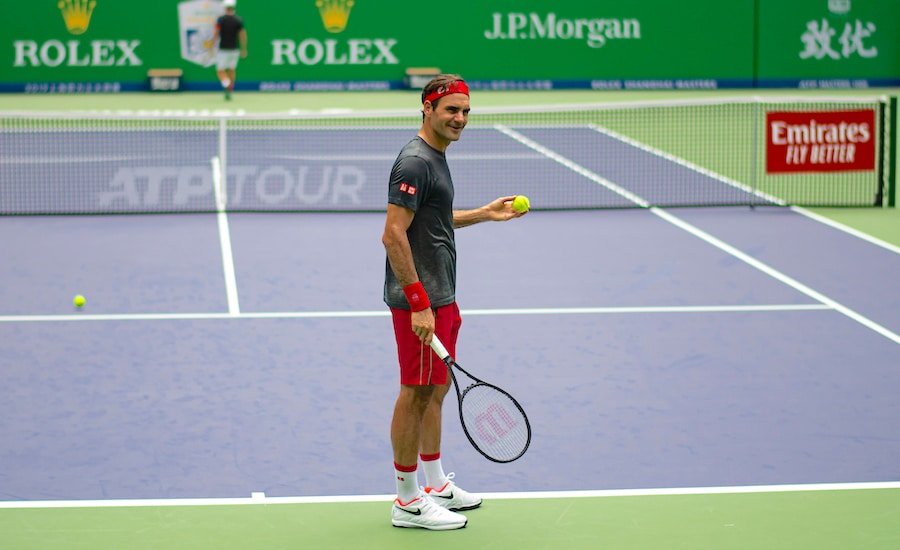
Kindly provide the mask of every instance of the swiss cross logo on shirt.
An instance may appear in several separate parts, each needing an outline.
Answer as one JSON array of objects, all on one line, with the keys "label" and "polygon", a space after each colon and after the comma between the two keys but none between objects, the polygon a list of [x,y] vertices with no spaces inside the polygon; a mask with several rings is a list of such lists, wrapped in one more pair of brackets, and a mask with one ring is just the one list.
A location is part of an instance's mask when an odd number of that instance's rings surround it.
[{"label": "swiss cross logo on shirt", "polygon": [[400,191],[406,193],[410,195],[415,195],[416,193],[416,187],[408,184],[409,183],[403,182],[400,186]]}]

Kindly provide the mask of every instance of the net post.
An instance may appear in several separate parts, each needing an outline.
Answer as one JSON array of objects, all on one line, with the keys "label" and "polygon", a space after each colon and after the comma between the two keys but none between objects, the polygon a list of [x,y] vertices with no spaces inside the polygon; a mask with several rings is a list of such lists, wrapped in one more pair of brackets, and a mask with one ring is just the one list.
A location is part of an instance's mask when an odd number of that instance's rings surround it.
[{"label": "net post", "polygon": [[896,173],[897,169],[897,140],[898,136],[897,113],[898,100],[897,96],[891,96],[889,100],[889,125],[888,134],[889,138],[888,161],[887,202],[887,206],[892,208],[896,207],[896,196],[897,192],[896,185],[897,177]]},{"label": "net post", "polygon": [[751,209],[755,209],[755,201],[756,195],[760,190],[759,186],[760,140],[760,126],[763,109],[762,104],[763,99],[759,96],[754,96],[751,106],[752,113],[751,115],[753,122],[752,126],[751,153],[751,172],[750,176],[751,180],[750,185],[751,189],[756,192],[748,198]]},{"label": "net post", "polygon": [[[885,98],[881,98],[877,104],[877,122],[879,130],[879,136],[880,150],[876,170],[876,189],[873,207],[881,207],[884,205],[885,177],[885,156],[888,152],[888,130],[885,125],[885,113],[887,102]],[[893,147],[893,141],[889,146]]]}]

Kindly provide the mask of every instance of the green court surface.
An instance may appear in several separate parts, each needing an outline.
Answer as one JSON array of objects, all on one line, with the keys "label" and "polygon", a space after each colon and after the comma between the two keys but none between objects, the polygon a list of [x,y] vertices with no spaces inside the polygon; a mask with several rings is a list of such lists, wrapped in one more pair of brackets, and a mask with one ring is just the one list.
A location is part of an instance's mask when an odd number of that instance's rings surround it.
[{"label": "green court surface", "polygon": [[900,246],[900,209],[896,208],[813,208],[812,211],[842,224],[876,237],[881,240],[896,246]]},{"label": "green court surface", "polygon": [[387,548],[422,548],[445,544],[460,548],[572,549],[591,548],[616,549],[750,549],[883,550],[900,548],[900,489],[876,489],[716,494],[620,496],[531,499],[502,499],[487,501],[481,509],[468,512],[469,525],[463,530],[440,532],[393,528],[389,521],[390,504],[386,501],[309,504],[255,504],[192,506],[12,509],[0,511],[0,530],[5,548],[65,549],[148,548]]}]

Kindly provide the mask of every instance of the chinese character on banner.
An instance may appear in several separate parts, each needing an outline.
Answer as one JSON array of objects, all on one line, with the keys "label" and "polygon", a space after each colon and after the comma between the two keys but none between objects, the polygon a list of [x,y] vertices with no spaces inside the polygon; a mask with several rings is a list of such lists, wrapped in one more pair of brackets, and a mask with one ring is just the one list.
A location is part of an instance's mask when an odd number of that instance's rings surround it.
[{"label": "chinese character on banner", "polygon": [[809,21],[807,24],[807,31],[801,36],[801,40],[805,45],[804,51],[800,53],[800,59],[806,59],[812,57],[816,59],[821,59],[827,56],[833,59],[840,59],[840,55],[831,48],[831,40],[837,31],[831,28],[827,20],[821,19],[821,26],[819,21]]},{"label": "chinese character on banner", "polygon": [[876,47],[866,48],[863,41],[874,33],[876,28],[874,23],[868,22],[864,27],[862,21],[857,20],[854,28],[848,22],[839,40],[842,47],[842,53],[845,58],[849,57],[853,52],[857,53],[860,57],[869,58],[877,57],[878,51]]},{"label": "chinese character on banner", "polygon": [[847,22],[838,40],[841,47],[840,53],[832,48],[832,42],[837,32],[824,17],[819,21],[809,21],[806,25],[806,31],[799,37],[805,48],[798,55],[802,59],[813,59],[820,60],[826,57],[837,60],[851,57],[854,53],[865,58],[877,57],[879,50],[875,47],[867,47],[865,41],[873,36],[876,30],[875,23],[857,20],[853,23]]}]

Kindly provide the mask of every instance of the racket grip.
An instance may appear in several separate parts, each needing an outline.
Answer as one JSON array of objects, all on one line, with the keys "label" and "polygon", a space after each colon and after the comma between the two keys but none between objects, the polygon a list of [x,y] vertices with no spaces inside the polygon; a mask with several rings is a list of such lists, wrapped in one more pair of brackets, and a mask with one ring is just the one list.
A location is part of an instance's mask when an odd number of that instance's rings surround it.
[{"label": "racket grip", "polygon": [[444,346],[440,341],[436,334],[432,336],[431,347],[441,360],[446,360],[449,356],[448,352]]}]

